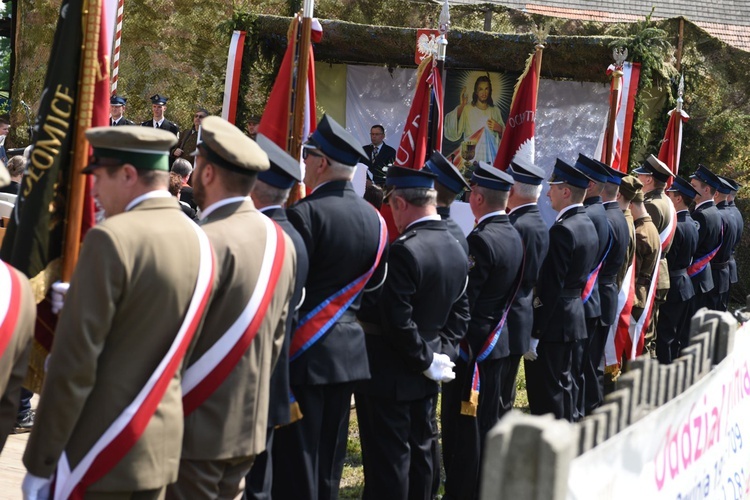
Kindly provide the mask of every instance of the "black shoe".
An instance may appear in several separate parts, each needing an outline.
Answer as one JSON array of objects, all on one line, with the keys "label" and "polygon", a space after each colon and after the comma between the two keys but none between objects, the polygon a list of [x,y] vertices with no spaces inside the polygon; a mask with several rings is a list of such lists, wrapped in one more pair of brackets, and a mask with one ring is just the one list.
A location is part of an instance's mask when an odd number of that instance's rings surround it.
[{"label": "black shoe", "polygon": [[30,432],[33,428],[35,416],[35,410],[30,409],[23,412],[18,415],[17,420],[15,424],[14,429],[15,434],[18,434]]}]

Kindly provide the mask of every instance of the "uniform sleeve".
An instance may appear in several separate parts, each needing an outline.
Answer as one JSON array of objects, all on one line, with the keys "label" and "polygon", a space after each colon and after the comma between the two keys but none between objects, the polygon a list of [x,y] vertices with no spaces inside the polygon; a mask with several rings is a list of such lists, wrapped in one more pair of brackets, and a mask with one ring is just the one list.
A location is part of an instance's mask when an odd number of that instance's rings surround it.
[{"label": "uniform sleeve", "polygon": [[309,257],[313,256],[314,244],[309,221],[306,216],[306,210],[299,203],[287,210],[287,218],[301,236],[306,248],[308,256]]},{"label": "uniform sleeve", "polygon": [[470,312],[472,311],[487,279],[490,277],[492,264],[490,250],[484,240],[478,235],[471,232],[467,238],[467,242],[469,247],[468,266],[469,266],[468,283],[466,290],[466,294],[468,299]]},{"label": "uniform sleeve", "polygon": [[277,291],[280,286],[286,286],[286,293],[280,297],[274,297],[274,300],[284,300],[281,314],[274,329],[274,335],[271,364],[273,371],[285,345],[286,328],[288,316],[294,314],[295,304],[291,304],[291,300],[293,296],[295,288],[295,271],[297,268],[297,256],[291,238],[285,234],[284,239],[286,247],[285,256],[285,260],[282,273],[277,284]]},{"label": "uniform sleeve", "polygon": [[383,335],[385,339],[395,350],[401,354],[410,368],[417,372],[425,371],[431,364],[433,357],[433,351],[422,338],[419,334],[418,328],[412,317],[413,308],[410,301],[416,292],[419,269],[415,258],[404,245],[393,245],[391,249],[389,260],[389,271],[379,305]]},{"label": "uniform sleeve", "polygon": [[574,238],[568,229],[561,225],[557,224],[550,228],[550,240],[548,252],[541,266],[535,291],[534,306],[534,325],[532,337],[542,339],[546,330],[560,294],[563,289],[574,247]]},{"label": "uniform sleeve", "polygon": [[76,425],[82,410],[96,381],[98,358],[104,348],[119,301],[127,284],[127,275],[121,251],[116,242],[104,228],[98,227],[89,231],[83,243],[82,250],[55,332],[55,339],[49,360],[45,383],[41,395],[34,432],[28,442],[23,461],[29,472],[40,477],[50,477]]}]

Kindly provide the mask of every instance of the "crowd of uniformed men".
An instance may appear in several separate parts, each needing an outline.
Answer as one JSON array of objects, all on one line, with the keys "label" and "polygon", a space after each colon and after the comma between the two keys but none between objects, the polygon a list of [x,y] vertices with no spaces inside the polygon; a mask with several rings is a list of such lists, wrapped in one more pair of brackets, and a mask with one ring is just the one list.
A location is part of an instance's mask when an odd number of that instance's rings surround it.
[{"label": "crowd of uniformed men", "polygon": [[[524,360],[530,411],[577,422],[603,402],[605,351],[624,309],[619,292],[631,288],[629,346],[616,343],[615,362],[653,348],[660,361],[668,364],[688,342],[689,318],[700,307],[726,310],[730,285],[738,280],[733,253],[744,223],[733,201],[739,186],[700,165],[690,181],[676,177],[653,155],[629,176],[581,154],[574,166],[558,159],[548,183],[556,221],[548,229],[536,207],[545,177],[543,169],[518,159],[505,172],[480,162],[469,182],[437,151],[420,171],[394,166],[386,171],[386,205],[399,234],[389,236],[382,215],[355,193],[351,181],[355,165],[368,157],[348,132],[326,115],[303,147],[307,196],[285,209],[291,186],[302,179],[299,163],[261,134],[252,140],[227,121],[200,113],[200,138],[195,141],[192,197],[201,211],[199,226],[190,221],[167,191],[170,152],[177,146],[175,134],[152,127],[101,127],[86,132],[94,153],[84,172],[94,176],[94,193],[107,218],[87,233],[72,281],[55,285],[55,301],[61,309],[36,420],[23,459],[28,471],[22,487],[26,498],[46,498],[52,485],[58,498],[218,498],[235,498],[245,477],[247,498],[336,499],[345,458],[351,400],[354,395],[360,431],[367,499],[430,499],[438,494],[441,457],[446,473],[444,498],[477,498],[484,435],[513,405],[520,360]],[[3,348],[3,417],[10,415],[22,377],[35,312],[27,280],[4,263],[0,268]],[[477,223],[466,239],[450,215],[450,203],[465,191]],[[442,382],[442,450],[438,449],[437,404]]]}]

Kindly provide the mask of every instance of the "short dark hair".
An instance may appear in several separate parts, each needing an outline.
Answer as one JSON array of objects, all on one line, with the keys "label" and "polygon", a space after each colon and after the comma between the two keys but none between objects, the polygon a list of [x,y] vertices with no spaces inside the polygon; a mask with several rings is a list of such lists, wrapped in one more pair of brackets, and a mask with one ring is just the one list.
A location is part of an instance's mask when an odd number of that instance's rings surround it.
[{"label": "short dark hair", "polygon": [[10,125],[10,121],[8,116],[6,115],[0,115],[0,125]]},{"label": "short dark hair", "polygon": [[384,128],[383,125],[378,124],[371,126],[371,131],[376,128],[380,129],[381,133],[385,134]]},{"label": "short dark hair", "polygon": [[375,184],[371,184],[366,187],[363,198],[377,209],[380,209],[383,203],[384,194],[383,189],[379,186]]}]

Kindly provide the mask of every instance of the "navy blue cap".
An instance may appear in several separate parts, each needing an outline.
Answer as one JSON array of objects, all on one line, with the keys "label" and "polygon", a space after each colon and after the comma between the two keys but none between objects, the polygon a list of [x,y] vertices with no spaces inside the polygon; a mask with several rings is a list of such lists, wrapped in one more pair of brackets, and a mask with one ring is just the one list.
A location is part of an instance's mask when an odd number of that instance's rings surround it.
[{"label": "navy blue cap", "polygon": [[127,99],[123,97],[115,95],[114,95],[110,97],[110,105],[119,105],[123,106],[126,105]]},{"label": "navy blue cap", "polygon": [[681,177],[678,176],[674,178],[673,183],[666,191],[671,192],[678,192],[682,194],[692,200],[699,194],[694,188],[689,181]]},{"label": "navy blue cap", "polygon": [[717,189],[718,192],[722,194],[729,194],[731,193],[733,189],[731,184],[725,179],[720,176],[716,176],[718,177],[720,182],[720,186]]},{"label": "navy blue cap", "polygon": [[498,169],[490,164],[485,162],[479,162],[472,175],[471,181],[479,186],[493,190],[502,191],[509,191],[514,182],[513,178],[510,174]]},{"label": "navy blue cap", "polygon": [[304,146],[313,149],[318,149],[330,158],[344,165],[350,166],[354,166],[361,161],[367,161],[368,158],[358,141],[344,128],[326,114],[319,122],[316,129]]},{"label": "navy blue cap", "polygon": [[656,179],[662,182],[667,182],[669,178],[674,177],[674,175],[666,164],[658,159],[653,154],[648,156],[641,166],[632,172],[639,175],[651,175]]},{"label": "navy blue cap", "polygon": [[469,185],[457,167],[445,158],[441,153],[434,151],[423,167],[437,176],[436,182],[444,186],[449,190],[457,194],[470,189]]},{"label": "navy blue cap", "polygon": [[434,188],[434,183],[438,176],[424,169],[419,170],[398,166],[393,166],[388,169],[386,176],[386,187],[391,187],[396,189],[401,188]]},{"label": "navy blue cap", "polygon": [[151,101],[153,105],[165,105],[167,102],[169,98],[158,94],[155,94],[149,98]]},{"label": "navy blue cap", "polygon": [[588,183],[592,180],[585,173],[557,158],[552,176],[548,182],[550,184],[568,183],[572,186],[584,189],[588,187]]},{"label": "navy blue cap", "polygon": [[606,169],[606,165],[605,164],[582,154],[579,154],[578,160],[575,164],[575,168],[582,172],[593,181],[601,183],[606,183],[609,177],[609,173]]},{"label": "navy blue cap", "polygon": [[739,190],[742,186],[734,180],[730,178],[722,176],[718,176],[720,180],[721,180],[725,182],[731,186],[731,190],[734,191],[739,191]]},{"label": "navy blue cap", "polygon": [[621,185],[622,180],[628,173],[617,170],[605,164],[604,165],[609,175],[606,182],[610,184]]},{"label": "navy blue cap", "polygon": [[705,166],[701,164],[699,164],[694,174],[689,177],[691,178],[695,178],[716,189],[717,189],[721,186],[721,182],[719,178]]},{"label": "navy blue cap", "polygon": [[540,185],[546,176],[544,170],[536,166],[529,162],[516,157],[512,161],[507,171],[513,178],[515,182],[531,185]]},{"label": "navy blue cap", "polygon": [[270,169],[259,172],[258,179],[274,187],[281,189],[286,189],[290,188],[297,182],[301,181],[301,170],[299,162],[268,138],[258,133],[255,141],[268,156],[270,163]]}]

